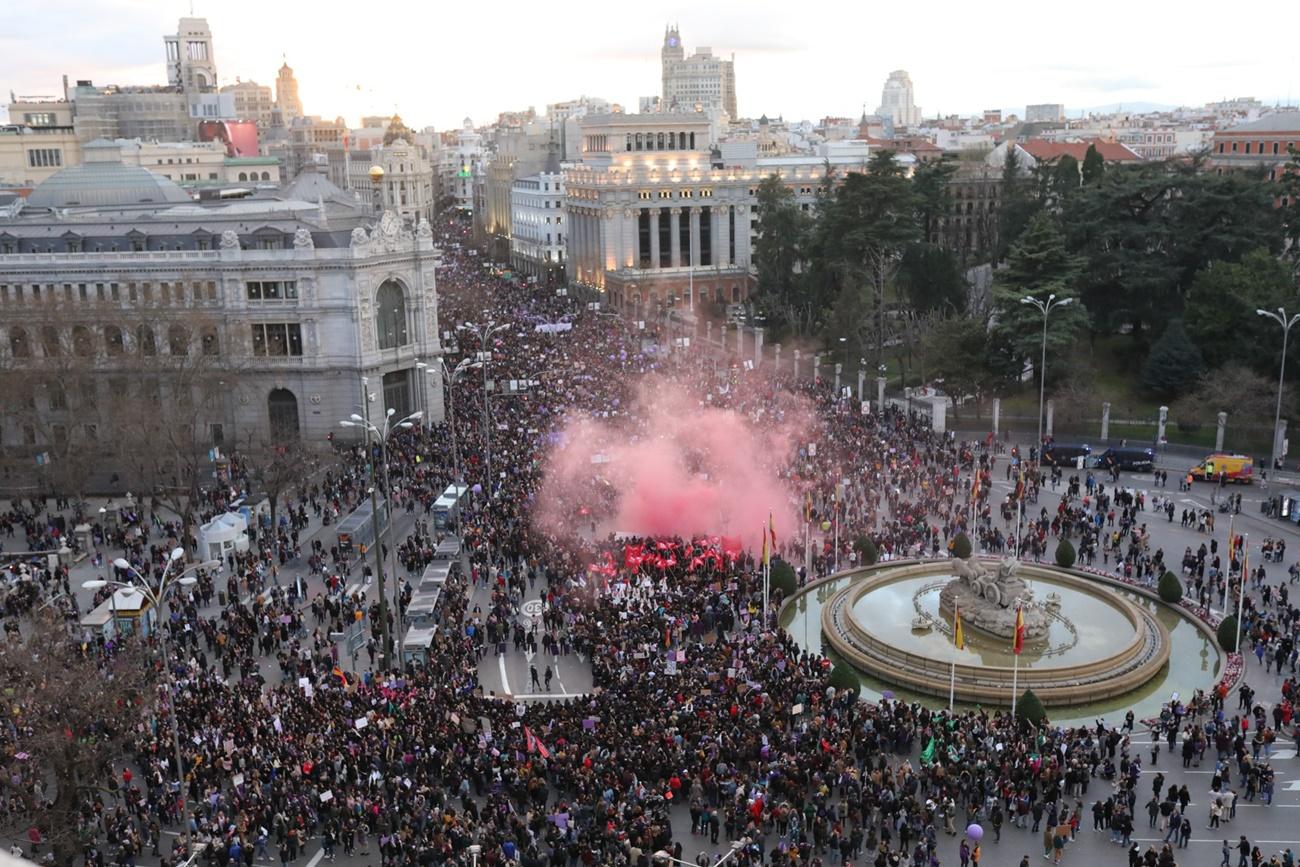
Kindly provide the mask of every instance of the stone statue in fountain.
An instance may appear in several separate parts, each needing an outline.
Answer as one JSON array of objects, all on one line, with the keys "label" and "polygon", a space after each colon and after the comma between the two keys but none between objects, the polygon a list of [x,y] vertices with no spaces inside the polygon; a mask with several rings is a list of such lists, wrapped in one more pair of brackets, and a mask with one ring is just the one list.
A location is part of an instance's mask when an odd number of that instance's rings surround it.
[{"label": "stone statue in fountain", "polygon": [[1020,608],[1024,618],[1027,641],[1047,634],[1050,618],[1044,607],[1035,603],[1033,592],[1018,574],[1018,561],[1010,557],[992,569],[973,558],[951,560],[955,578],[940,591],[940,609],[946,619],[951,620],[954,607],[961,609],[963,624],[1002,638],[1010,639],[1014,637],[1016,608]]}]

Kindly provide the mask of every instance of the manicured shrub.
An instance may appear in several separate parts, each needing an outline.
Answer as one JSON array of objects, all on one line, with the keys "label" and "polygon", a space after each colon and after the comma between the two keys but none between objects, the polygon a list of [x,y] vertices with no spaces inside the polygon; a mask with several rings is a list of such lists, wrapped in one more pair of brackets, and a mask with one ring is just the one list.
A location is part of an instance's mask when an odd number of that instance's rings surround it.
[{"label": "manicured shrub", "polygon": [[1076,563],[1076,552],[1073,546],[1068,539],[1062,539],[1057,546],[1055,553],[1055,561],[1058,566],[1064,569],[1069,569]]},{"label": "manicured shrub", "polygon": [[960,533],[952,540],[950,548],[952,556],[961,559],[965,559],[970,557],[972,552],[972,545],[965,533]]},{"label": "manicured shrub", "polygon": [[862,535],[857,538],[854,544],[854,548],[858,554],[860,565],[867,566],[874,565],[878,560],[878,551],[873,541],[867,535]]},{"label": "manicured shrub", "polygon": [[1026,689],[1018,701],[1016,710],[1018,716],[1035,725],[1041,725],[1047,718],[1047,712],[1041,701],[1031,689]]},{"label": "manicured shrub", "polygon": [[1172,605],[1179,603],[1184,596],[1184,588],[1178,577],[1171,571],[1165,571],[1158,581],[1158,592],[1161,599],[1165,602]]},{"label": "manicured shrub", "polygon": [[1237,649],[1238,630],[1237,625],[1237,619],[1235,615],[1230,615],[1221,621],[1217,629],[1217,635],[1220,646],[1227,652],[1231,652]]}]

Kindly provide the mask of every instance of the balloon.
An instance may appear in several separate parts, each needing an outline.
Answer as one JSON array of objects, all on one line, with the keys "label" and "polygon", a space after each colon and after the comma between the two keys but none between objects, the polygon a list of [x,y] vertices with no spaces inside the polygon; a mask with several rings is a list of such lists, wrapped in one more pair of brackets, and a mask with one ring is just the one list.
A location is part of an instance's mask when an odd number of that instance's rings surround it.
[{"label": "balloon", "polygon": [[481,484],[476,484],[472,486],[471,491],[477,494],[482,492],[482,488]]},{"label": "balloon", "polygon": [[966,836],[970,839],[977,842],[981,840],[984,832],[982,826],[977,823],[971,823],[966,830]]}]

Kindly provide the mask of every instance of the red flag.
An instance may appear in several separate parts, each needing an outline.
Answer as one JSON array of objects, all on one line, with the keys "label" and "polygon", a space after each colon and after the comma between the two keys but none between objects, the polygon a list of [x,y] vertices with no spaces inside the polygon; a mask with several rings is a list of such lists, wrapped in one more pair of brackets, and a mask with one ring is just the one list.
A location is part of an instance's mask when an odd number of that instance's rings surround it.
[{"label": "red flag", "polygon": [[1017,655],[1021,654],[1024,645],[1025,627],[1022,608],[1017,605],[1016,614],[1013,651]]},{"label": "red flag", "polygon": [[546,747],[539,738],[534,735],[529,727],[525,726],[524,729],[526,740],[526,748],[529,753],[536,751],[543,759],[549,759],[551,755],[550,751]]}]

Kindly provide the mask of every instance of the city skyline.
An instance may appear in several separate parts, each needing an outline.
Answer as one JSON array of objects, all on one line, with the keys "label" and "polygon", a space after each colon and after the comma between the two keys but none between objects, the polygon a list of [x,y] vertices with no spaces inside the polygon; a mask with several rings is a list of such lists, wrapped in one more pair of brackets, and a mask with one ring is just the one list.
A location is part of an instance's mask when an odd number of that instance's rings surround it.
[{"label": "city skyline", "polygon": [[[688,55],[704,45],[725,59],[735,55],[739,114],[813,120],[875,111],[888,73],[899,68],[909,71],[924,116],[976,114],[985,109],[1022,110],[1027,103],[1060,102],[1072,116],[1083,109],[1120,104],[1199,105],[1222,98],[1255,96],[1267,104],[1294,101],[1295,52],[1254,52],[1245,21],[1216,24],[1216,45],[1207,45],[1195,14],[1172,20],[1153,9],[1133,9],[1125,25],[1130,31],[1166,34],[1136,53],[1101,18],[1070,21],[1071,43],[1053,47],[1050,57],[1024,47],[1038,45],[1051,22],[998,20],[964,6],[940,4],[946,26],[939,32],[921,31],[900,9],[833,9],[838,25],[815,13],[793,18],[774,3],[723,3],[704,10],[673,5],[621,14],[616,34],[597,24],[603,9],[585,0],[570,5],[570,14],[543,21],[529,14],[493,16],[492,27],[477,38],[452,38],[435,14],[415,7],[398,9],[401,27],[375,21],[375,38],[335,45],[337,16],[352,8],[324,2],[317,17],[306,19],[292,7],[260,6],[238,0],[217,7],[195,2],[192,12],[211,24],[221,85],[250,79],[269,86],[284,59],[295,69],[307,113],[357,124],[362,115],[400,113],[412,127],[457,128],[465,116],[486,125],[500,112],[533,108],[583,95],[601,97],[635,112],[638,97],[659,93],[661,39],[666,24],[677,24]],[[58,96],[62,75],[99,84],[146,85],[165,83],[162,40],[190,5],[124,0],[62,0],[45,6],[8,10],[0,27],[0,83],[20,96]],[[986,62],[980,49],[993,42]]]}]

